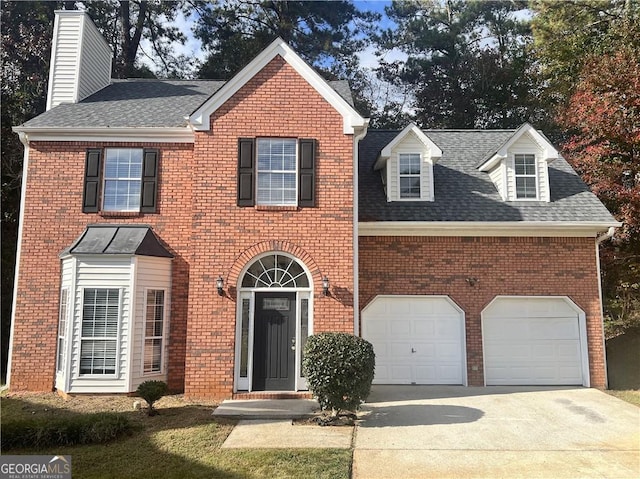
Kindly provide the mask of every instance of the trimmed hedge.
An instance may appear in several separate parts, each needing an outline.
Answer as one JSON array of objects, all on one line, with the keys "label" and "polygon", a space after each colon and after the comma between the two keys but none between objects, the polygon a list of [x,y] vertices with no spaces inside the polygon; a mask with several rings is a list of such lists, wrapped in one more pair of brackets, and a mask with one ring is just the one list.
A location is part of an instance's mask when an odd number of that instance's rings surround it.
[{"label": "trimmed hedge", "polygon": [[345,333],[328,332],[310,336],[307,340],[304,351],[303,370],[310,390],[319,403],[323,410],[332,409],[335,416],[342,410],[357,411],[369,394],[375,370],[375,356],[372,344],[361,338]]},{"label": "trimmed hedge", "polygon": [[2,422],[1,430],[1,446],[3,450],[24,447],[32,448],[75,445],[80,444],[99,444],[108,442],[122,435],[132,432],[133,427],[129,420],[122,414],[108,413],[98,413],[70,417],[48,418],[36,418]]}]

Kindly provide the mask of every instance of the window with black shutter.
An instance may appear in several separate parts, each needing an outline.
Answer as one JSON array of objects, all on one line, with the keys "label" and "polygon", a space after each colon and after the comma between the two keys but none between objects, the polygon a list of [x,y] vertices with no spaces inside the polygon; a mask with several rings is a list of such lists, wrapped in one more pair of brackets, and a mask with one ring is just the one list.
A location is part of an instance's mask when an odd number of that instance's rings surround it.
[{"label": "window with black shutter", "polygon": [[237,202],[238,206],[290,206],[311,207],[315,206],[316,158],[316,139],[276,138],[240,138],[238,144],[238,175]]},{"label": "window with black shutter", "polygon": [[157,209],[157,198],[159,163],[159,152],[153,149],[131,148],[108,148],[103,150],[97,149],[91,149],[87,151],[85,166],[85,176],[83,198],[83,212],[94,213],[99,211],[108,212],[132,212],[155,213]]}]

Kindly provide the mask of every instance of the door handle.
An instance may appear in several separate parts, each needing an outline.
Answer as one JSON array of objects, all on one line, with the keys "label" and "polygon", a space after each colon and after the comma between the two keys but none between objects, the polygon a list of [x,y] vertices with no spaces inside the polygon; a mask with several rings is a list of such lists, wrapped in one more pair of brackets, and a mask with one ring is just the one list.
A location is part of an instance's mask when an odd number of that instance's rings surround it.
[{"label": "door handle", "polygon": [[296,341],[295,337],[293,338],[291,338],[291,350],[294,351],[296,350]]}]

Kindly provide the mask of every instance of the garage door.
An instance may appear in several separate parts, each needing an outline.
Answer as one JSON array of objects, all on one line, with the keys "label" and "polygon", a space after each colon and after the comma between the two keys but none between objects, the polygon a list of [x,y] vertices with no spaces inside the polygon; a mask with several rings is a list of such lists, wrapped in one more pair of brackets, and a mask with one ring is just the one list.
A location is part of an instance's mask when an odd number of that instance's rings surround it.
[{"label": "garage door", "polygon": [[486,385],[584,385],[583,341],[586,334],[582,330],[580,315],[581,310],[567,298],[553,297],[496,297],[482,313],[482,317],[485,375]]},{"label": "garage door", "polygon": [[376,356],[375,384],[463,384],[464,359],[464,317],[462,311],[448,297],[438,296],[378,296],[362,311],[362,333],[364,338],[373,344]]}]

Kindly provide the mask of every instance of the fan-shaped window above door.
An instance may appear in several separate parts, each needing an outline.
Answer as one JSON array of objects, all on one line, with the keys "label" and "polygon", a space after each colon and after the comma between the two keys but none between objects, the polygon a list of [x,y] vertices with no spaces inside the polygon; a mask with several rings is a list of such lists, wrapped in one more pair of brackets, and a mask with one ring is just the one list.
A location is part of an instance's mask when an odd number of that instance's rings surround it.
[{"label": "fan-shaped window above door", "polygon": [[297,260],[287,255],[281,254],[270,254],[257,259],[247,270],[242,280],[241,287],[252,288],[304,288],[309,287],[310,283],[306,271]]}]

